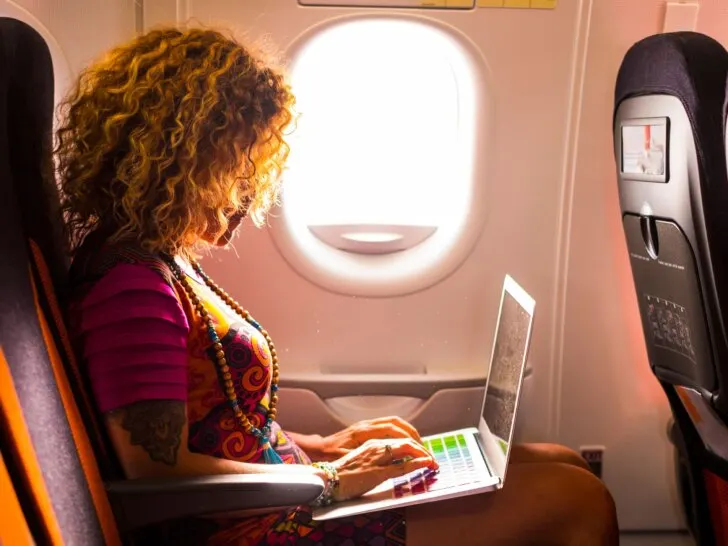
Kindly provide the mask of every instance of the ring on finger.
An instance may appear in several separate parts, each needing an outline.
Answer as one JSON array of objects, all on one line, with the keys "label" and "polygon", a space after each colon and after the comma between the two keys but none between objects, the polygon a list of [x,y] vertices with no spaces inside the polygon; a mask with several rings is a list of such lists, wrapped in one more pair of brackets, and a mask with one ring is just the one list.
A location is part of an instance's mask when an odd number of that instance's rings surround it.
[{"label": "ring on finger", "polygon": [[399,459],[392,459],[392,460],[390,464],[393,465],[398,465],[405,464],[413,460],[414,458],[413,456],[409,455],[405,455],[405,456]]},{"label": "ring on finger", "polygon": [[391,460],[392,459],[394,458],[393,455],[392,446],[389,444],[385,444],[385,451]]}]

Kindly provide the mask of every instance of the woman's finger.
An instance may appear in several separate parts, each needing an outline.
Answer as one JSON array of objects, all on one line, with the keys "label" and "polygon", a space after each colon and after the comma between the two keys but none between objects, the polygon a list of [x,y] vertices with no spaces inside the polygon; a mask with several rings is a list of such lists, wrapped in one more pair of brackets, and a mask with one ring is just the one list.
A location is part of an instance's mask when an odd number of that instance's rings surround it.
[{"label": "woman's finger", "polygon": [[365,428],[357,432],[357,441],[362,444],[369,439],[401,439],[410,438],[410,435],[403,429],[392,423],[370,424]]},{"label": "woman's finger", "polygon": [[383,423],[389,423],[405,431],[412,438],[422,444],[422,439],[415,427],[400,417],[394,416],[390,416],[388,417],[379,418],[369,421],[370,425],[377,425]]},{"label": "woman's finger", "polygon": [[379,462],[380,465],[391,465],[401,461],[425,458],[429,460],[432,467],[437,469],[437,463],[423,446],[410,439],[390,443],[386,442],[381,444]]},{"label": "woman's finger", "polygon": [[386,480],[402,476],[418,470],[430,470],[434,472],[437,470],[432,467],[432,459],[425,457],[421,457],[404,461],[398,464],[391,465],[381,468]]}]

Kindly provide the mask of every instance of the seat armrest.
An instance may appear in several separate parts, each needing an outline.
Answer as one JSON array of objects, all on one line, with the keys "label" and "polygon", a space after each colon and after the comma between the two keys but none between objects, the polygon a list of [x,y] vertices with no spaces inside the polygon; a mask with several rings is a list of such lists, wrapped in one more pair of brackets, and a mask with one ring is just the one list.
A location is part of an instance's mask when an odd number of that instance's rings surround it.
[{"label": "seat armrest", "polygon": [[229,513],[248,515],[277,511],[311,503],[320,496],[324,488],[322,480],[315,476],[274,475],[270,474],[246,474],[242,475],[221,475],[198,477],[134,479],[106,483],[106,488],[120,531],[125,532],[134,530],[145,526],[185,517],[208,516]]}]

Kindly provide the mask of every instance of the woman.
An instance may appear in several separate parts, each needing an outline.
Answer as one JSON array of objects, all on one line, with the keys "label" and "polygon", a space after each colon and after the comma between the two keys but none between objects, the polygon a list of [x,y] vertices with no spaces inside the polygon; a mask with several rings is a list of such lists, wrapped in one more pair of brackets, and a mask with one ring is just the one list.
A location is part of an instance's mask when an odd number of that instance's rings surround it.
[{"label": "woman", "polygon": [[[64,207],[73,248],[71,326],[99,408],[127,477],[243,473],[316,474],[326,485],[321,504],[357,497],[385,480],[417,469],[438,468],[413,426],[397,418],[384,418],[357,424],[329,437],[284,433],[276,423],[279,379],[278,356],[270,336],[243,307],[208,278],[194,259],[196,251],[211,245],[227,245],[245,216],[260,225],[277,195],[279,178],[288,152],[282,133],[292,120],[293,95],[280,74],[235,41],[211,30],[159,29],[118,48],[84,72],[64,107],[57,148]],[[211,529],[200,523],[206,544],[414,544],[521,544],[598,545],[617,544],[615,511],[610,495],[575,453],[556,446],[524,446],[515,450],[506,488],[496,493],[325,523],[312,522],[309,507],[261,516],[215,521]]]}]

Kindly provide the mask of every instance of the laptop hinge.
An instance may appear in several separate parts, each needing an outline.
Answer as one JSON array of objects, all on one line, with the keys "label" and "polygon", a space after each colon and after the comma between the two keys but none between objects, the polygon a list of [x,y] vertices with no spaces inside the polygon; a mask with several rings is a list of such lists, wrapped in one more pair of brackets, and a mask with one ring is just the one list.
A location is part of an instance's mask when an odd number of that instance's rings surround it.
[{"label": "laptop hinge", "polygon": [[495,474],[487,455],[482,442],[481,438],[481,434],[479,431],[476,437],[476,443],[481,453],[484,462],[491,477],[497,477],[499,483],[501,482],[500,477],[496,474]]}]

